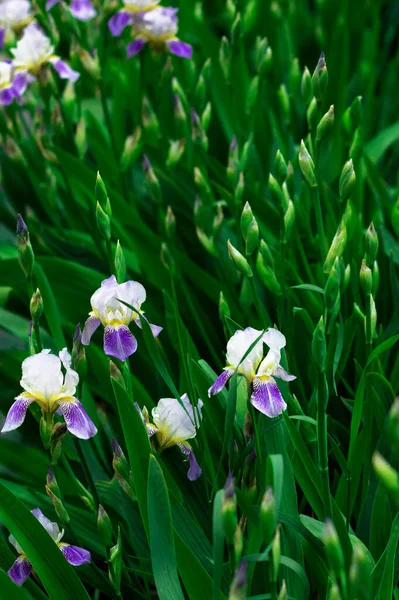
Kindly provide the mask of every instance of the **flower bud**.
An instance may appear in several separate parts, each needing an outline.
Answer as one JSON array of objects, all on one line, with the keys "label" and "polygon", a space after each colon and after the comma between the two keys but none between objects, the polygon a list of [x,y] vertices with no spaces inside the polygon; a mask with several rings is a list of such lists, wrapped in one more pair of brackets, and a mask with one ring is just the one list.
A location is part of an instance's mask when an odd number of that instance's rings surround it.
[{"label": "flower bud", "polygon": [[80,47],[78,50],[79,57],[82,64],[84,68],[91,77],[96,81],[100,81],[102,76],[101,72],[101,68],[99,59],[96,49],[89,52],[84,49]]},{"label": "flower bud", "polygon": [[259,227],[257,222],[254,217],[251,222],[247,231],[246,241],[246,255],[250,257],[258,246],[259,240]]},{"label": "flower bud", "polygon": [[251,134],[249,138],[245,143],[243,147],[240,159],[240,170],[243,171],[245,170],[249,159],[250,159],[252,151],[253,145],[253,134]]},{"label": "flower bud", "polygon": [[312,99],[307,110],[307,119],[309,130],[312,132],[316,131],[318,125],[318,121],[319,115],[318,106],[316,98],[312,98]]},{"label": "flower bud", "polygon": [[202,198],[210,198],[212,195],[211,189],[208,182],[207,178],[206,178],[198,167],[194,167],[194,180],[200,194]]},{"label": "flower bud", "polygon": [[285,124],[289,124],[291,120],[291,112],[290,99],[285,85],[283,83],[277,91],[277,98],[279,106],[282,119]]},{"label": "flower bud", "polygon": [[274,163],[274,171],[276,175],[276,179],[281,186],[287,178],[287,165],[285,160],[280,150],[277,150],[277,151]]},{"label": "flower bud", "polygon": [[95,188],[95,197],[97,201],[110,219],[112,218],[112,211],[111,206],[104,181],[103,181],[99,172],[97,172]]},{"label": "flower bud", "polygon": [[112,441],[113,459],[112,464],[115,475],[117,479],[121,478],[127,481],[130,481],[131,475],[130,467],[122,449],[115,438],[113,438]]},{"label": "flower bud", "polygon": [[218,255],[218,251],[215,245],[215,242],[213,236],[209,236],[199,227],[196,228],[196,233],[199,240],[205,249],[210,255],[215,257]]},{"label": "flower bud", "polygon": [[345,568],[344,563],[344,558],[339,538],[336,530],[332,521],[329,519],[325,522],[323,540],[325,545],[327,557],[330,567],[337,579],[339,579]]},{"label": "flower bud", "polygon": [[315,172],[315,168],[313,160],[308,151],[302,139],[298,160],[300,168],[303,175],[310,187],[317,187],[317,182]]},{"label": "flower bud", "polygon": [[230,79],[231,59],[231,54],[232,54],[230,45],[228,39],[223,35],[221,42],[219,53],[219,60],[225,80],[228,83]]},{"label": "flower bud", "polygon": [[287,587],[285,581],[286,580],[283,580],[278,597],[278,600],[288,600],[288,594]]},{"label": "flower bud", "polygon": [[277,514],[275,497],[272,489],[269,485],[264,495],[260,507],[260,527],[265,545],[268,546],[272,540],[276,529],[277,521]]},{"label": "flower bud", "polygon": [[60,498],[55,495],[47,485],[46,487],[46,491],[52,502],[55,512],[63,525],[67,525],[69,523],[70,519],[69,515]]},{"label": "flower bud", "polygon": [[372,273],[371,269],[367,266],[365,258],[361,266],[359,278],[360,278],[360,284],[364,295],[367,297],[371,294],[372,288]]},{"label": "flower bud", "polygon": [[32,319],[34,323],[38,323],[42,315],[43,311],[43,302],[41,294],[38,287],[36,291],[32,296],[30,303],[30,311]]},{"label": "flower bud", "polygon": [[114,259],[115,275],[118,283],[124,283],[126,279],[126,262],[123,250],[118,239],[116,246]]},{"label": "flower bud", "polygon": [[399,477],[397,472],[383,457],[379,452],[374,452],[372,459],[372,464],[375,471],[380,481],[384,487],[389,493],[397,506],[399,505]]},{"label": "flower bud", "polygon": [[270,194],[274,203],[280,208],[283,204],[283,192],[281,187],[279,183],[275,177],[270,173],[269,175],[268,186]]},{"label": "flower bud", "polygon": [[310,73],[307,67],[305,67],[303,73],[301,83],[301,93],[306,105],[310,103],[313,96],[312,87],[312,82]]},{"label": "flower bud", "polygon": [[331,329],[338,315],[340,308],[340,269],[339,260],[337,257],[329,275],[325,287],[325,295],[324,293],[326,307],[329,318],[328,329],[327,333],[331,333]]},{"label": "flower bud", "polygon": [[269,291],[276,296],[279,296],[281,293],[281,287],[279,282],[275,274],[273,266],[265,260],[265,253],[262,249],[263,239],[261,243],[261,248],[257,255],[256,264],[256,269],[259,277],[262,282]]},{"label": "flower bud", "polygon": [[112,544],[112,540],[113,530],[111,521],[107,513],[101,504],[100,506],[99,504],[97,522],[97,526],[98,532],[106,548],[109,548]]},{"label": "flower bud", "polygon": [[289,240],[291,232],[295,222],[295,207],[292,201],[289,200],[287,208],[284,215],[284,242],[287,242]]},{"label": "flower bud", "polygon": [[243,274],[244,276],[249,278],[253,276],[252,270],[248,262],[242,254],[228,241],[227,243],[228,247],[228,253],[231,260],[239,272]]},{"label": "flower bud", "polygon": [[354,186],[356,182],[356,175],[354,170],[352,158],[344,165],[341,175],[339,185],[339,189],[340,197],[342,202],[346,201],[351,195],[353,191]]},{"label": "flower bud", "polygon": [[122,172],[125,172],[130,166],[136,162],[141,155],[143,146],[142,139],[142,130],[140,126],[137,126],[133,134],[127,137],[125,141],[120,164]]},{"label": "flower bud", "polygon": [[117,596],[120,596],[121,579],[122,569],[122,542],[120,526],[118,526],[118,530],[117,543],[110,549],[108,558],[109,566],[109,577]]},{"label": "flower bud", "polygon": [[227,301],[223,293],[224,292],[220,292],[219,303],[219,316],[222,322],[224,322],[225,316],[230,317],[230,309]]},{"label": "flower bud", "polygon": [[79,158],[83,160],[87,151],[88,146],[87,142],[86,125],[85,120],[82,116],[77,123],[75,137],[75,141],[78,154]]},{"label": "flower bud", "polygon": [[174,114],[175,118],[179,131],[184,131],[186,127],[188,119],[179,94],[175,93],[173,97]]},{"label": "flower bud", "polygon": [[27,227],[21,215],[17,214],[17,222],[16,237],[18,253],[18,260],[22,270],[27,278],[31,278],[34,268],[34,255],[32,246],[31,246],[29,234]]},{"label": "flower bud", "polygon": [[[208,129],[211,121],[212,113],[212,105],[209,101],[206,105],[204,110],[201,116],[201,125],[203,130],[205,133]],[[203,138],[207,139],[204,133]],[[204,147],[207,151],[207,145],[206,148]]]},{"label": "flower bud", "polygon": [[242,211],[240,221],[240,225],[241,231],[244,241],[246,240],[248,230],[251,223],[254,217],[253,214],[250,204],[246,202]]},{"label": "flower bud", "polygon": [[300,90],[301,84],[301,79],[302,75],[300,70],[299,59],[295,57],[291,62],[288,75],[288,87],[291,97],[297,97]]},{"label": "flower bud", "polygon": [[246,98],[246,113],[248,116],[252,114],[257,102],[259,93],[259,87],[260,79],[258,75],[255,75],[252,79],[249,85]]},{"label": "flower bud", "polygon": [[99,202],[97,202],[96,207],[96,216],[97,226],[100,233],[104,238],[107,242],[111,240],[111,224],[110,219],[106,212],[104,211]]},{"label": "flower bud", "polygon": [[322,52],[311,80],[312,86],[312,91],[314,96],[318,102],[321,102],[324,96],[328,83],[328,73],[324,53]]},{"label": "flower bud", "polygon": [[241,558],[243,550],[244,544],[243,539],[243,535],[240,526],[238,525],[236,529],[235,535],[234,538],[234,550],[235,564],[238,564]]},{"label": "flower bud", "polygon": [[312,339],[312,354],[314,363],[317,369],[322,373],[326,372],[327,358],[327,347],[325,334],[325,330],[324,319],[322,315],[314,331]]},{"label": "flower bud", "polygon": [[327,113],[323,116],[318,125],[316,131],[316,141],[320,142],[320,141],[330,133],[333,127],[334,123],[334,107],[335,106],[331,105]]},{"label": "flower bud", "polygon": [[352,561],[349,574],[349,580],[351,593],[351,597],[357,600],[370,600],[370,590],[372,589],[371,580],[371,566],[368,558],[363,548],[360,544],[356,544],[353,549],[352,557]]},{"label": "flower bud", "polygon": [[347,232],[344,218],[342,219],[339,225],[330,247],[323,267],[324,274],[329,274],[332,268],[337,257],[340,258],[343,254],[346,246],[347,238]]},{"label": "flower bud", "polygon": [[247,563],[244,561],[242,561],[239,566],[234,576],[230,589],[229,593],[228,600],[245,600],[247,596],[246,594],[247,580]]},{"label": "flower bud", "polygon": [[269,71],[273,61],[272,49],[270,47],[266,38],[262,38],[258,37],[256,40],[255,53],[255,67],[258,75],[262,77],[265,73]]},{"label": "flower bud", "polygon": [[343,292],[347,289],[350,282],[351,272],[351,268],[350,264],[348,264],[345,269],[343,279],[342,288],[342,292]]},{"label": "flower bud", "polygon": [[368,266],[371,267],[375,263],[377,256],[379,244],[378,237],[373,222],[372,222],[369,227],[366,233],[365,240],[366,261]]},{"label": "flower bud", "polygon": [[349,150],[349,157],[356,162],[360,160],[362,152],[364,146],[363,133],[361,128],[357,128],[354,134],[353,138],[352,143]]},{"label": "flower bud", "polygon": [[172,239],[175,235],[176,227],[176,219],[171,207],[169,206],[168,205],[165,220],[165,231],[168,238],[168,239]]},{"label": "flower bud", "polygon": [[339,588],[338,584],[335,581],[331,586],[328,593],[327,600],[340,600],[342,599]]},{"label": "flower bud", "polygon": [[143,128],[147,137],[151,140],[158,140],[160,136],[160,127],[158,119],[156,114],[153,109],[149,100],[145,95],[142,102],[142,122]]},{"label": "flower bud", "polygon": [[376,261],[373,266],[372,275],[373,282],[372,289],[372,294],[374,298],[375,298],[378,291],[380,280],[380,274],[378,265],[377,261]]},{"label": "flower bud", "polygon": [[370,334],[371,332],[371,338],[370,342],[371,344],[373,338],[374,338],[376,332],[377,322],[377,314],[375,302],[373,297],[371,294],[370,299],[370,313],[371,329]]},{"label": "flower bud", "polygon": [[281,555],[281,542],[280,527],[277,527],[272,544],[271,551],[272,560],[271,563],[271,574],[272,580],[276,582],[278,578],[278,574],[280,565]]},{"label": "flower bud", "polygon": [[226,481],[224,488],[224,493],[222,507],[222,520],[224,533],[227,544],[231,545],[234,544],[234,538],[237,526],[237,507],[235,491],[235,482],[232,474],[230,473]]}]

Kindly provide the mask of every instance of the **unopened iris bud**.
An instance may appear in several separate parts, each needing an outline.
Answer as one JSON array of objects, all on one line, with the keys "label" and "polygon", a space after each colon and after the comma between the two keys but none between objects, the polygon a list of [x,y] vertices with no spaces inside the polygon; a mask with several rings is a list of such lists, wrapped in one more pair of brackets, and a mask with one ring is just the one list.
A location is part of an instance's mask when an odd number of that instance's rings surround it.
[{"label": "unopened iris bud", "polygon": [[99,202],[97,202],[96,207],[96,216],[97,226],[100,233],[106,241],[111,241],[111,224],[109,216],[106,213],[101,206]]},{"label": "unopened iris bud", "polygon": [[277,150],[277,151],[274,163],[274,171],[278,182],[281,186],[284,183],[287,177],[287,165],[285,160],[280,150]]},{"label": "unopened iris bud", "polygon": [[316,131],[316,141],[320,142],[324,138],[329,134],[333,127],[334,123],[334,106],[332,105],[329,109],[327,113],[323,116],[318,125]]},{"label": "unopened iris bud", "polygon": [[34,267],[34,256],[33,249],[31,245],[30,240],[28,229],[21,215],[19,213],[17,216],[17,227],[16,231],[17,235],[18,260],[22,270],[27,278],[30,278],[32,275]]},{"label": "unopened iris bud", "polygon": [[281,528],[277,527],[272,544],[271,551],[272,556],[271,569],[272,573],[271,573],[273,581],[277,581],[280,564],[281,556],[281,540],[280,529]]},{"label": "unopened iris bud", "polygon": [[237,521],[237,505],[235,491],[235,482],[232,474],[230,473],[226,481],[224,488],[224,493],[222,507],[222,518],[224,534],[228,545],[234,545],[234,538],[238,522]]},{"label": "unopened iris bud", "polygon": [[301,93],[306,105],[310,103],[313,96],[312,89],[312,82],[310,73],[307,67],[305,67],[303,73],[301,83]]},{"label": "unopened iris bud", "polygon": [[299,63],[299,58],[294,58],[291,62],[289,70],[288,79],[288,88],[292,97],[295,97],[298,93],[301,86],[301,73]]},{"label": "unopened iris bud", "polygon": [[289,199],[287,208],[284,215],[284,241],[286,242],[289,240],[291,232],[295,222],[295,207],[292,201]]},{"label": "unopened iris bud", "polygon": [[291,114],[290,99],[286,87],[283,83],[279,88],[277,92],[277,98],[280,109],[280,112],[284,123],[289,124],[291,120]]},{"label": "unopened iris bud", "polygon": [[170,144],[167,158],[166,163],[167,167],[172,168],[178,164],[184,153],[186,144],[186,139],[181,139],[179,140],[172,140],[168,143]]},{"label": "unopened iris bud", "polygon": [[115,438],[113,438],[112,441],[113,459],[112,463],[113,469],[117,478],[122,478],[128,481],[130,480],[131,474],[130,468],[127,460],[124,454],[122,449]]},{"label": "unopened iris bud", "polygon": [[275,274],[274,269],[266,260],[262,251],[262,242],[261,244],[261,250],[258,252],[256,262],[256,269],[259,277],[262,282],[269,291],[276,296],[279,296],[281,293],[281,287],[279,282]]},{"label": "unopened iris bud", "polygon": [[58,517],[64,526],[69,523],[70,519],[69,515],[66,509],[63,504],[62,500],[56,495],[46,485],[46,491],[52,502],[55,511]]},{"label": "unopened iris bud", "polygon": [[340,600],[342,599],[338,584],[334,582],[331,586],[328,593],[327,600]]},{"label": "unopened iris bud", "polygon": [[308,151],[302,139],[298,160],[300,168],[304,177],[308,183],[310,187],[317,187],[317,182],[315,172],[315,168],[313,160]]},{"label": "unopened iris bud", "polygon": [[375,261],[373,266],[372,273],[373,282],[372,289],[372,294],[374,298],[375,298],[379,288],[380,278],[380,274],[378,265],[377,261]]},{"label": "unopened iris bud", "polygon": [[227,171],[227,176],[231,186],[235,186],[237,181],[238,173],[238,146],[237,139],[234,134],[229,148],[228,162]]},{"label": "unopened iris bud", "polygon": [[329,316],[328,333],[330,332],[334,322],[338,315],[340,307],[340,270],[339,259],[337,257],[327,279],[325,287],[325,293],[324,295],[326,308]]},{"label": "unopened iris bud", "polygon": [[340,541],[336,530],[332,521],[328,519],[325,524],[323,539],[325,545],[327,557],[330,567],[338,580],[343,572],[344,574],[344,558]]},{"label": "unopened iris bud", "polygon": [[[208,129],[211,121],[212,113],[212,105],[209,101],[206,105],[201,117],[201,123],[203,131],[206,132]],[[207,139],[205,135],[204,133],[204,137]]]},{"label": "unopened iris bud", "polygon": [[102,505],[99,505],[98,511],[97,524],[97,528],[100,536],[107,549],[112,545],[112,538],[113,530],[111,521],[108,514],[105,510]]},{"label": "unopened iris bud", "polygon": [[399,476],[397,472],[383,457],[379,452],[374,452],[372,459],[372,464],[375,471],[379,479],[384,487],[390,494],[396,505],[399,505]]},{"label": "unopened iris bud", "polygon": [[342,219],[339,225],[330,247],[323,267],[324,274],[329,274],[335,262],[336,258],[340,258],[343,254],[346,246],[347,238],[347,232],[344,218]]},{"label": "unopened iris bud", "polygon": [[251,223],[254,217],[253,214],[252,210],[249,203],[247,201],[244,206],[243,210],[241,214],[240,225],[241,231],[244,241],[246,240],[248,230]]},{"label": "unopened iris bud", "polygon": [[276,529],[277,521],[277,514],[275,497],[272,488],[268,487],[263,497],[260,507],[260,525],[264,543],[268,546],[272,540]]},{"label": "unopened iris bud", "polygon": [[95,197],[97,201],[108,216],[111,220],[112,215],[112,211],[110,201],[107,192],[106,187],[103,181],[99,172],[97,172],[96,182],[95,187]]},{"label": "unopened iris bud", "polygon": [[241,16],[239,12],[237,12],[231,30],[231,42],[233,47],[237,47],[240,43],[242,35],[242,25]]},{"label": "unopened iris bud", "polygon": [[91,77],[96,81],[100,81],[102,76],[101,72],[101,68],[99,59],[96,49],[89,52],[84,49],[80,47],[78,51],[79,57],[82,64],[84,68]]},{"label": "unopened iris bud", "polygon": [[228,83],[230,78],[231,58],[231,50],[230,45],[228,39],[224,36],[221,41],[219,53],[219,61],[225,79]]},{"label": "unopened iris bud", "polygon": [[116,278],[119,283],[124,283],[126,279],[126,262],[123,250],[118,239],[116,246],[114,259],[115,273]]},{"label": "unopened iris bud", "polygon": [[211,197],[211,189],[207,180],[201,171],[198,167],[194,167],[194,180],[200,194],[202,198],[209,197]]},{"label": "unopened iris bud", "polygon": [[319,116],[318,111],[318,106],[316,98],[312,98],[312,99],[307,110],[307,120],[309,129],[312,133],[316,131],[318,124],[318,120]]},{"label": "unopened iris bud", "polygon": [[247,580],[247,563],[244,561],[242,561],[239,566],[234,576],[230,589],[229,593],[228,600],[245,600],[247,596],[246,594]]},{"label": "unopened iris bud", "polygon": [[371,332],[370,330],[371,337],[370,344],[376,333],[377,321],[377,314],[376,307],[374,299],[372,295],[370,295],[370,314],[371,328],[370,326]]},{"label": "unopened iris bud", "polygon": [[327,356],[327,347],[325,334],[325,330],[324,319],[322,315],[314,331],[312,339],[312,354],[314,362],[318,370],[322,373],[326,372]]},{"label": "unopened iris bud", "polygon": [[273,201],[277,206],[277,207],[281,207],[283,204],[283,192],[281,187],[279,183],[275,177],[270,173],[269,175],[268,184],[269,191]]},{"label": "unopened iris bud", "polygon": [[352,561],[349,574],[349,578],[351,594],[351,597],[357,600],[370,600],[370,590],[372,589],[371,580],[371,569],[369,560],[363,548],[358,544],[356,544],[353,549],[352,557]]},{"label": "unopened iris bud", "polygon": [[36,292],[32,295],[32,297],[30,301],[30,311],[33,322],[37,323],[42,315],[43,311],[43,302],[41,294],[39,289],[37,288]]},{"label": "unopened iris bud", "polygon": [[168,205],[165,220],[165,231],[168,238],[171,239],[174,237],[176,229],[176,219],[171,207],[169,206]]},{"label": "unopened iris bud", "polygon": [[321,102],[324,96],[328,83],[328,73],[324,53],[322,52],[311,80],[312,86],[312,91],[314,96],[318,102]]},{"label": "unopened iris bud", "polygon": [[258,37],[256,40],[255,57],[255,67],[257,72],[259,76],[263,76],[267,72],[268,72],[272,64],[273,60],[272,50],[269,45],[267,39]]},{"label": "unopened iris bud", "polygon": [[122,542],[120,526],[118,526],[118,530],[117,543],[110,549],[108,558],[109,566],[109,576],[112,584],[117,595],[120,596],[121,579],[122,569]]},{"label": "unopened iris bud", "polygon": [[241,558],[243,550],[244,545],[243,540],[243,535],[241,529],[239,525],[237,525],[237,526],[234,538],[234,550],[235,564],[238,564]]},{"label": "unopened iris bud", "polygon": [[371,269],[367,266],[365,258],[361,264],[360,275],[360,284],[364,295],[367,297],[371,294],[372,290],[372,285],[373,281]]},{"label": "unopened iris bud", "polygon": [[124,172],[133,164],[138,160],[142,153],[142,131],[140,126],[137,126],[133,134],[127,137],[125,141],[123,151],[121,157],[121,170]]},{"label": "unopened iris bud", "polygon": [[349,157],[356,162],[358,162],[361,156],[363,148],[363,133],[361,128],[357,128],[354,134],[352,143],[349,150]]},{"label": "unopened iris bud", "polygon": [[151,104],[148,98],[144,95],[142,105],[142,122],[143,128],[147,135],[152,139],[158,139],[160,136],[160,127],[158,119],[156,114],[152,108]]},{"label": "unopened iris bud", "polygon": [[228,241],[227,243],[228,247],[228,253],[231,260],[239,272],[243,274],[244,276],[249,278],[253,276],[252,270],[248,262],[242,254]]},{"label": "unopened iris bud", "polygon": [[250,257],[258,246],[259,240],[259,227],[257,222],[254,217],[251,222],[247,231],[246,240],[245,238],[246,246],[246,255]]},{"label": "unopened iris bud", "polygon": [[339,186],[339,190],[341,201],[346,201],[351,195],[353,191],[354,186],[356,182],[356,176],[354,168],[352,159],[350,159],[344,166],[341,174]]},{"label": "unopened iris bud", "polygon": [[251,134],[249,138],[245,143],[243,147],[240,159],[240,171],[244,171],[247,165],[249,158],[250,158],[253,145],[253,134]]},{"label": "unopened iris bud", "polygon": [[378,237],[373,223],[371,223],[366,233],[365,239],[365,243],[366,261],[368,266],[371,267],[375,262],[377,257],[379,244]]},{"label": "unopened iris bud", "polygon": [[162,204],[162,193],[160,184],[158,179],[147,156],[143,154],[143,167],[145,179],[147,184],[148,190],[152,199],[155,204]]},{"label": "unopened iris bud", "polygon": [[199,240],[203,246],[206,250],[208,252],[213,256],[217,256],[219,254],[218,253],[213,236],[209,236],[199,227],[196,228],[196,233]]},{"label": "unopened iris bud", "polygon": [[174,260],[170,250],[167,244],[162,242],[160,256],[162,264],[166,267],[165,268],[173,275],[177,274],[176,273],[176,264]]},{"label": "unopened iris bud", "polygon": [[175,118],[178,124],[183,129],[185,128],[187,121],[187,116],[180,97],[178,94],[174,94],[173,101]]},{"label": "unopened iris bud", "polygon": [[283,580],[278,597],[278,600],[288,600],[288,594],[287,587],[285,581],[286,580]]}]

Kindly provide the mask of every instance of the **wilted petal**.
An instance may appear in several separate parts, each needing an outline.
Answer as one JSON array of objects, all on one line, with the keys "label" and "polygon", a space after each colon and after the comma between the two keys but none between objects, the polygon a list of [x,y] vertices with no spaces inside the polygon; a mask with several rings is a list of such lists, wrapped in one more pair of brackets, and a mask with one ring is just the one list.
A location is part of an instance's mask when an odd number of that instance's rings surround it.
[{"label": "wilted petal", "polygon": [[225,386],[230,377],[233,375],[234,371],[233,369],[225,369],[218,377],[208,391],[208,397],[210,397],[219,393]]},{"label": "wilted petal", "polygon": [[95,17],[97,13],[92,4],[90,0],[72,0],[70,7],[70,11],[73,16],[77,19],[84,22],[90,20]]},{"label": "wilted petal", "polygon": [[292,381],[296,379],[296,376],[289,374],[283,367],[279,366],[274,372],[274,376],[288,382]]},{"label": "wilted petal", "polygon": [[51,62],[59,75],[61,79],[68,79],[74,83],[78,80],[80,76],[79,72],[75,71],[64,61],[57,57],[49,58],[49,62]]},{"label": "wilted petal", "polygon": [[174,40],[167,41],[166,44],[170,52],[180,57],[188,59],[192,59],[192,46],[177,39],[172,39]]},{"label": "wilted petal", "polygon": [[81,343],[84,345],[89,345],[92,336],[100,324],[100,320],[98,319],[94,316],[90,316],[86,321],[84,327],[81,338]]},{"label": "wilted petal", "polygon": [[35,398],[29,395],[24,393],[17,397],[9,410],[7,415],[6,420],[2,428],[1,433],[5,433],[14,430],[20,426],[24,422],[26,415],[27,410],[30,404],[35,401]]},{"label": "wilted petal", "polygon": [[83,564],[88,564],[91,560],[90,552],[80,547],[62,543],[58,545],[66,559],[71,565],[75,566],[79,566]]},{"label": "wilted petal", "polygon": [[126,26],[131,25],[133,21],[132,15],[127,11],[122,10],[117,13],[109,20],[108,25],[112,35],[115,37],[121,35]]},{"label": "wilted petal", "polygon": [[16,560],[12,566],[8,571],[9,577],[19,586],[23,585],[23,584],[27,579],[30,575],[32,571],[32,566],[26,557],[20,555]]},{"label": "wilted petal", "polygon": [[189,469],[187,473],[187,476],[190,481],[195,481],[201,476],[202,472],[201,467],[200,467],[190,446],[182,444],[178,444],[179,448],[184,455],[188,457],[190,465]]},{"label": "wilted petal", "polygon": [[123,362],[137,350],[137,341],[126,325],[122,325],[115,327],[108,325],[104,330],[104,352],[109,356],[117,358]]},{"label": "wilted petal", "polygon": [[82,404],[75,398],[70,400],[60,401],[59,406],[61,410],[68,429],[72,434],[81,439],[88,439],[92,437],[97,433],[97,429],[87,414]]},{"label": "wilted petal", "polygon": [[132,42],[126,46],[127,58],[130,58],[138,54],[143,48],[146,42],[145,38],[139,37]]},{"label": "wilted petal", "polygon": [[270,418],[276,417],[286,410],[287,405],[283,399],[277,384],[273,378],[269,378],[266,382],[258,378],[255,378],[253,382],[253,392],[251,398],[251,402],[255,408]]}]

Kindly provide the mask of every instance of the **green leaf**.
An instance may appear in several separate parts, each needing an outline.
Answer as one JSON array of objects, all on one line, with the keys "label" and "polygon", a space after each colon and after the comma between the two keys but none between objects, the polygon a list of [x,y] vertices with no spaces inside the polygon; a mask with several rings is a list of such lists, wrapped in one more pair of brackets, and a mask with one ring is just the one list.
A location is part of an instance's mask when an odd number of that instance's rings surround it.
[{"label": "green leaf", "polygon": [[214,564],[213,591],[212,600],[219,600],[223,571],[223,560],[224,536],[222,518],[222,506],[224,494],[223,490],[220,490],[216,493],[213,505],[213,556]]},{"label": "green leaf", "polygon": [[7,600],[32,600],[32,597],[27,590],[21,587],[18,587],[4,571],[0,569],[0,587],[3,598],[7,598]]},{"label": "green leaf", "polygon": [[311,291],[319,293],[324,295],[324,289],[320,287],[313,284],[301,284],[299,285],[292,286],[291,285],[292,289],[297,289]]}]

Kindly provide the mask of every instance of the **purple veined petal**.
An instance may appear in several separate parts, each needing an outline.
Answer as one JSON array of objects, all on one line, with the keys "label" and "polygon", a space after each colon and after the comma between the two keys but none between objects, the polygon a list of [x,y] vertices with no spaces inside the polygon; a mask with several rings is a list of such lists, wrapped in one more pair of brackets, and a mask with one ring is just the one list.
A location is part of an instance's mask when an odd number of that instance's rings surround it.
[{"label": "purple veined petal", "polygon": [[97,429],[89,417],[81,403],[75,398],[68,400],[63,400],[59,402],[59,406],[62,412],[66,424],[69,431],[77,437],[81,439],[88,439],[92,437],[97,433]]},{"label": "purple veined petal", "polygon": [[296,379],[296,376],[289,374],[283,367],[279,366],[274,372],[274,376],[279,378],[283,380],[284,381],[288,382],[292,381]]},{"label": "purple veined petal", "polygon": [[104,328],[104,352],[109,356],[117,358],[123,362],[137,350],[137,341],[126,325],[120,325],[116,327],[109,325]]},{"label": "purple veined petal", "polygon": [[225,369],[218,377],[213,384],[208,390],[208,397],[210,397],[219,393],[225,386],[230,377],[234,374],[234,369]]},{"label": "purple veined petal", "polygon": [[28,72],[24,72],[20,71],[22,72],[17,72],[14,76],[12,82],[12,87],[14,91],[15,92],[19,95],[22,95],[25,91],[27,87],[29,82],[28,79]]},{"label": "purple veined petal", "polygon": [[75,566],[79,566],[83,564],[89,564],[91,561],[91,557],[90,552],[80,547],[67,544],[63,543],[59,543],[58,545],[62,553],[66,559],[71,565]]},{"label": "purple veined petal", "polygon": [[58,57],[49,58],[49,62],[51,62],[59,75],[61,79],[67,79],[75,83],[79,78],[81,74],[75,71],[65,62]]},{"label": "purple veined petal", "polygon": [[179,57],[188,59],[192,59],[192,45],[188,44],[177,39],[167,40],[166,45],[170,52]]},{"label": "purple veined petal", "polygon": [[51,10],[52,7],[60,2],[60,0],[48,0],[46,3],[45,7],[47,11]]},{"label": "purple veined petal", "polygon": [[70,11],[73,17],[83,22],[89,21],[95,17],[97,13],[90,0],[73,0],[70,5]]},{"label": "purple veined petal", "polygon": [[2,27],[0,27],[0,48],[1,50],[4,46],[5,29]]},{"label": "purple veined petal", "polygon": [[9,577],[13,580],[16,585],[21,586],[27,580],[30,575],[32,571],[32,565],[25,556],[19,556],[8,571]]},{"label": "purple veined petal", "polygon": [[126,46],[127,58],[131,58],[139,53],[143,48],[146,42],[146,40],[145,39],[141,37],[137,37],[135,40]]},{"label": "purple veined petal", "polygon": [[24,422],[26,415],[27,410],[30,404],[36,399],[27,395],[23,394],[16,398],[15,401],[10,408],[7,415],[6,420],[1,430],[1,433],[5,433],[14,430],[20,426]]},{"label": "purple veined petal", "polygon": [[121,35],[126,26],[133,24],[133,18],[130,12],[122,10],[114,15],[108,22],[108,26],[112,35],[112,36],[116,37]]},{"label": "purple veined petal", "polygon": [[188,445],[182,444],[178,444],[179,448],[184,455],[188,457],[190,464],[189,469],[187,473],[187,476],[190,481],[194,481],[198,479],[202,474],[202,470],[198,463],[192,450]]},{"label": "purple veined petal", "polygon": [[16,95],[11,85],[10,87],[4,88],[0,90],[0,104],[3,105],[9,105],[13,103],[13,102],[16,97]]},{"label": "purple veined petal", "polygon": [[279,415],[286,410],[287,406],[274,379],[272,378],[265,382],[258,378],[255,378],[253,382],[253,392],[251,398],[251,402],[254,407],[262,413],[271,418],[273,418]]},{"label": "purple veined petal", "polygon": [[98,319],[94,316],[90,316],[86,321],[84,327],[81,338],[81,343],[86,346],[89,345],[92,336],[100,324],[100,320]]},{"label": "purple veined petal", "polygon": [[[149,324],[153,334],[154,338],[158,337],[158,335],[162,332],[163,328],[164,327],[159,326],[149,323],[148,319],[143,315],[141,315]],[[140,317],[137,317],[134,321],[139,328],[142,329],[142,327]]]}]

